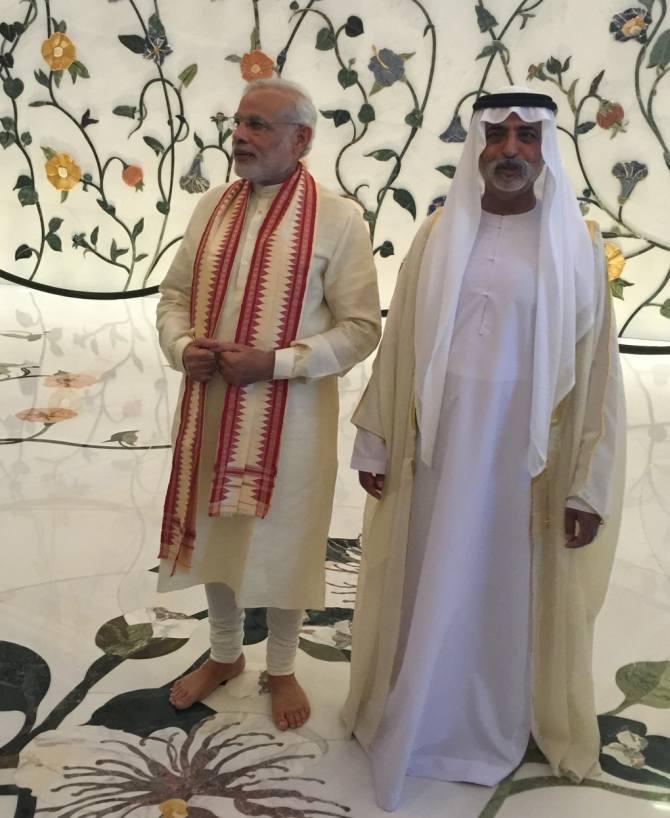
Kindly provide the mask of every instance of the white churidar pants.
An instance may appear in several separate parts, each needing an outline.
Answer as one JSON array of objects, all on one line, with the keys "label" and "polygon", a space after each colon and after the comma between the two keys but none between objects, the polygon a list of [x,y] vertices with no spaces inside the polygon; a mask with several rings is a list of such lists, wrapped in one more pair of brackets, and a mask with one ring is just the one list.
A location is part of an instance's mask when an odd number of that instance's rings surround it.
[{"label": "white churidar pants", "polygon": [[[222,583],[206,583],[205,587],[209,611],[211,652],[210,656],[214,661],[222,663],[233,663],[242,653],[244,631],[244,609],[237,607],[234,593],[230,587]],[[294,664],[304,612],[300,610],[275,608],[269,607],[267,611],[268,634],[267,651],[267,670],[270,675],[288,675],[294,672]]]}]

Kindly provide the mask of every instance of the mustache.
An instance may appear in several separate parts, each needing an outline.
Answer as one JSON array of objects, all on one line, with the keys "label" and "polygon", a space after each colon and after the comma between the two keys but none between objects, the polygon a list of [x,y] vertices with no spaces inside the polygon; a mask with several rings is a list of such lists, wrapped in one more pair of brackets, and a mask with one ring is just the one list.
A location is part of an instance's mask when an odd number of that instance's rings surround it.
[{"label": "mustache", "polygon": [[505,159],[495,160],[491,163],[490,167],[493,172],[497,172],[498,170],[509,171],[516,171],[526,176],[530,175],[531,171],[531,167],[529,163],[523,159],[517,158],[511,158],[509,159]]}]

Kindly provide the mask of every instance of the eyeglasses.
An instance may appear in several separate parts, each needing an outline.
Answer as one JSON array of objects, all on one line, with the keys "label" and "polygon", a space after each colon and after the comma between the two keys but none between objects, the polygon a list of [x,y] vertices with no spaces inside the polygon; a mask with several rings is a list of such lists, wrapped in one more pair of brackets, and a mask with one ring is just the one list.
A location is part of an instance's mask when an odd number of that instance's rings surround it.
[{"label": "eyeglasses", "polygon": [[272,131],[274,126],[279,125],[302,125],[303,123],[292,121],[279,121],[271,122],[255,116],[243,117],[236,114],[226,119],[234,129],[243,124],[249,130],[253,133],[262,133]]}]

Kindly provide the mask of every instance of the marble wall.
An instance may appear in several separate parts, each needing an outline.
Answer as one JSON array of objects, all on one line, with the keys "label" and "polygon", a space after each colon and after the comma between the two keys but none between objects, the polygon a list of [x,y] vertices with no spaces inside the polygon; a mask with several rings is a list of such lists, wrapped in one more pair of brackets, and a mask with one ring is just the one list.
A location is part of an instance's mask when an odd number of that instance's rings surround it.
[{"label": "marble wall", "polygon": [[623,0],[475,0],[465,3],[436,0],[194,0],[184,4],[162,0],[3,0],[0,20],[0,274],[28,285],[47,285],[71,292],[141,294],[161,281],[196,200],[208,187],[224,182],[231,174],[229,120],[246,80],[278,74],[306,85],[320,110],[316,144],[308,163],[319,180],[358,201],[369,225],[378,264],[383,302],[388,303],[399,263],[420,221],[448,192],[475,95],[510,83],[525,84],[556,97],[564,158],[585,215],[598,221],[605,232],[618,320],[624,337],[670,339],[670,92],[665,78],[670,69],[670,24],[666,0],[641,0],[631,7]]}]

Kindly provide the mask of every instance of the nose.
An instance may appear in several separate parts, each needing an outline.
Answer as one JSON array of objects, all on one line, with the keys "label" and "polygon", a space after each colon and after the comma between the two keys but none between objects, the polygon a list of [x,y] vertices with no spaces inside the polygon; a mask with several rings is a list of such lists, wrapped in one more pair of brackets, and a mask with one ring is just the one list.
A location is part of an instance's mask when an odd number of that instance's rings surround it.
[{"label": "nose", "polygon": [[511,158],[517,155],[519,150],[519,142],[516,135],[512,132],[506,135],[506,137],[502,147],[502,151],[505,157]]},{"label": "nose", "polygon": [[244,135],[246,132],[246,125],[245,121],[241,119],[234,126],[232,134],[232,138],[235,142],[244,141]]}]

